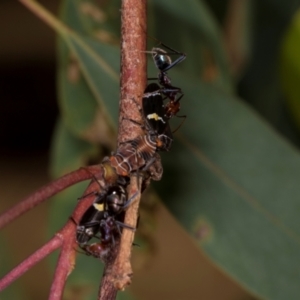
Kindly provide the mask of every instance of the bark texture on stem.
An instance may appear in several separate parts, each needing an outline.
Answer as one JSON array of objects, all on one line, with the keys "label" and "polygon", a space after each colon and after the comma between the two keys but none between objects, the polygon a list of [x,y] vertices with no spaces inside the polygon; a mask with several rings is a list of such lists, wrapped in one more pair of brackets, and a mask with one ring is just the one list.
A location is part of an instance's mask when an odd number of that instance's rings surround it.
[{"label": "bark texture on stem", "polygon": [[[118,144],[131,140],[144,133],[141,127],[130,121],[134,120],[142,124],[143,122],[139,109],[142,103],[142,99],[147,80],[146,49],[146,27],[147,23],[146,12],[146,0],[122,0],[121,39],[121,90],[118,141]],[[112,249],[111,258],[107,263],[99,292],[99,299],[116,299],[117,290],[124,290],[127,285],[131,283],[132,270],[130,262],[132,244],[134,237],[134,232],[131,230],[124,229],[119,245]],[[125,223],[135,228],[137,222],[140,193],[138,193],[133,203],[129,207],[126,212]],[[128,191],[128,197],[131,198],[140,188],[136,176],[131,176],[131,182]],[[140,104],[139,108],[136,102]]]},{"label": "bark texture on stem", "polygon": [[121,47],[121,85],[119,125],[118,139],[118,143],[133,139],[142,133],[142,129],[138,126],[126,119],[132,119],[142,123],[141,115],[135,101],[141,104],[143,94],[146,84],[147,76],[146,72],[147,70],[146,59],[144,51],[146,50],[146,0],[122,0],[122,8]]}]

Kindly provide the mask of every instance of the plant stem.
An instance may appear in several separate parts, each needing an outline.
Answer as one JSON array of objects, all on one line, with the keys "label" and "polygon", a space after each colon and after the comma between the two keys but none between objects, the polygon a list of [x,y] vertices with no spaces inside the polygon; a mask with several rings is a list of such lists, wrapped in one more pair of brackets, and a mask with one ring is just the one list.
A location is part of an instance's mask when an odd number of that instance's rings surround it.
[{"label": "plant stem", "polygon": [[[146,9],[147,0],[122,0],[121,35],[122,35],[121,44],[121,91],[118,142],[118,143],[132,140],[142,134],[142,129],[134,123],[128,120],[134,120],[142,124],[142,117],[136,103],[142,104],[142,99],[147,79],[146,69],[147,69],[145,52],[146,48],[146,31],[147,26]],[[112,249],[112,257],[106,265],[99,292],[99,299],[115,299],[117,294],[116,289],[123,290],[131,282],[132,270],[130,261],[132,244],[134,237],[134,231],[124,229],[121,239],[120,244]],[[140,192],[133,203],[129,207],[126,212],[125,223],[135,228],[137,223],[139,202],[140,202]],[[140,189],[136,175],[131,177],[128,196],[130,198]]]},{"label": "plant stem", "polygon": [[92,178],[93,174],[97,174],[100,172],[102,172],[101,165],[89,166],[91,167],[82,168],[65,175],[54,181],[44,186],[6,211],[0,215],[0,229],[15,219],[28,211],[44,201],[50,197],[65,189],[70,186],[82,181]]},{"label": "plant stem", "polygon": [[0,280],[0,292],[21,276],[36,264],[42,260],[44,258],[62,245],[62,240],[58,236],[54,236],[52,239],[39,249],[36,251],[21,263],[13,269]]}]

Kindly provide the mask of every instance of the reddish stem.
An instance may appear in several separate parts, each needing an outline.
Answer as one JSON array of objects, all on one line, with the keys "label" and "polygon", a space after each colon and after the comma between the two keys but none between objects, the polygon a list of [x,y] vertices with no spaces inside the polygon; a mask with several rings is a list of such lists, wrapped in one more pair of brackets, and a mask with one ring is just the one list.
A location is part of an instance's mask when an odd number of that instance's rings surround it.
[{"label": "reddish stem", "polygon": [[65,189],[70,186],[74,185],[76,183],[92,178],[93,174],[97,174],[101,169],[101,165],[89,166],[91,167],[82,168],[65,175],[58,179],[44,186],[28,197],[24,199],[0,215],[0,229],[12,221],[26,212],[44,201],[50,197]]},{"label": "reddish stem", "polygon": [[49,300],[58,300],[62,299],[65,284],[68,276],[71,272],[75,265],[76,247],[77,247],[75,237],[76,224],[70,220],[58,235],[59,236],[63,237],[63,243],[59,258],[57,262],[56,271],[55,269],[54,277],[50,291]]},{"label": "reddish stem", "polygon": [[[52,239],[17,266],[0,280],[0,291],[4,289],[33,266],[49,254],[55,250],[62,246],[61,254],[58,261],[53,283],[51,289],[49,299],[61,299],[66,279],[74,267],[75,261],[75,250],[77,246],[75,238],[76,236],[76,225],[86,210],[91,205],[95,198],[93,191],[99,191],[99,183],[93,180],[84,193],[90,195],[79,201],[74,211],[72,216],[62,230],[59,231]],[[89,174],[90,178],[93,173],[96,178],[103,178],[103,170],[101,165],[97,166],[78,170],[67,175],[64,177],[68,177],[71,174],[81,174],[79,177],[82,178],[82,174]],[[32,200],[32,196],[27,198]]]},{"label": "reddish stem", "polygon": [[[92,181],[86,190],[84,195],[88,194],[89,196],[85,197],[79,201],[73,213],[72,217],[61,231],[56,234],[63,239],[63,243],[60,255],[57,264],[49,296],[49,300],[57,300],[62,299],[65,284],[68,276],[71,272],[75,266],[76,250],[77,246],[76,239],[76,223],[78,223],[82,216],[95,199],[95,195],[92,193],[95,191],[101,192],[99,189],[99,183],[95,181]],[[97,174],[98,176],[102,175],[102,172]]]},{"label": "reddish stem", "polygon": [[0,292],[21,276],[37,263],[62,245],[62,239],[57,236],[55,236],[43,246],[31,255],[16,267],[13,269],[0,280]]},{"label": "reddish stem", "polygon": [[[106,276],[109,274],[104,273],[103,276],[99,290],[98,297],[98,299],[112,300],[116,299],[118,290],[114,287],[114,283],[111,280],[110,276]],[[119,247],[119,245],[116,245],[116,247]],[[107,268],[106,269],[107,271]]]},{"label": "reddish stem", "polygon": [[[123,0],[121,9],[122,15],[122,25],[121,31],[122,35],[121,48],[121,88],[120,111],[119,122],[118,143],[131,140],[142,134],[142,129],[132,122],[127,119],[132,119],[141,123],[142,117],[136,103],[137,102],[141,104],[147,78],[146,67],[146,58],[145,54],[146,46],[146,27],[147,23],[146,12],[146,0]],[[131,281],[132,270],[130,262],[132,243],[135,233],[129,230],[124,230],[121,239],[121,245],[112,248],[111,259],[107,262],[101,284],[98,298],[104,300],[116,299],[117,289],[123,290]],[[140,195],[135,199],[135,203],[126,210],[125,223],[130,225],[136,228],[137,213]],[[136,180],[131,180],[128,198],[130,198],[139,188]]]},{"label": "reddish stem", "polygon": [[128,120],[135,120],[142,124],[142,117],[136,102],[142,106],[142,99],[146,84],[147,78],[147,69],[145,52],[146,48],[146,33],[147,29],[146,24],[146,0],[123,0],[121,10],[122,14],[121,19],[121,38],[121,86],[120,113],[119,120],[118,143],[132,140],[143,133],[141,127]]}]

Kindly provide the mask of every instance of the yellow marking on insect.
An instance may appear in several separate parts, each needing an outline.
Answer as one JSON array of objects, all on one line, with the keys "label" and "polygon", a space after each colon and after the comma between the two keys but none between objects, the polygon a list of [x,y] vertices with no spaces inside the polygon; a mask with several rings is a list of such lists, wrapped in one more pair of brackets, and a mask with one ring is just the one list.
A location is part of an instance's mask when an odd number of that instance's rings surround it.
[{"label": "yellow marking on insect", "polygon": [[159,120],[163,122],[164,124],[165,122],[162,117],[161,117],[155,113],[152,114],[148,114],[147,117],[147,118],[151,120],[152,119],[156,120],[154,121],[159,121]]},{"label": "yellow marking on insect", "polygon": [[103,203],[101,204],[94,203],[93,206],[94,206],[96,210],[101,211],[105,210],[104,209],[104,207]]}]

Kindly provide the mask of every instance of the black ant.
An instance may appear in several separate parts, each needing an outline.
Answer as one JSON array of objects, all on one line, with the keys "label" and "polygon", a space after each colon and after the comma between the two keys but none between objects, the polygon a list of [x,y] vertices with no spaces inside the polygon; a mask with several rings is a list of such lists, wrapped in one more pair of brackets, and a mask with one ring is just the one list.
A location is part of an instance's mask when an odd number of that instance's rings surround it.
[{"label": "black ant", "polygon": [[[120,179],[118,183],[110,187],[104,192],[101,193],[95,192],[96,198],[93,204],[86,211],[77,226],[77,234],[76,238],[79,245],[81,246],[86,245],[91,238],[96,237],[98,232],[100,232],[100,236],[101,242],[107,243],[113,241],[116,230],[121,232],[120,228],[127,228],[135,231],[135,229],[123,223],[122,220],[124,210],[128,207],[136,195],[129,199],[127,199],[127,194],[126,189],[128,182]],[[98,182],[96,178],[94,179]]]},{"label": "black ant", "polygon": [[[156,66],[159,71],[158,76],[158,82],[163,87],[159,90],[169,99],[169,102],[164,106],[165,110],[165,116],[169,119],[174,116],[179,112],[180,108],[180,101],[184,94],[181,89],[181,88],[173,86],[171,83],[171,79],[168,76],[166,72],[181,62],[186,58],[186,54],[178,51],[162,43],[159,44],[167,50],[157,47],[153,47],[151,51],[146,51],[146,53],[152,54],[153,59]],[[172,61],[170,55],[177,55],[179,56],[176,60]],[[150,80],[157,79],[155,78],[147,78]],[[177,116],[180,117],[186,118],[186,116]]]},{"label": "black ant", "polygon": [[156,161],[155,154],[158,151],[169,151],[171,147],[173,139],[168,120],[165,115],[165,110],[163,104],[163,97],[158,84],[154,83],[150,83],[145,89],[143,97],[143,105],[142,109],[136,101],[134,101],[139,108],[143,116],[144,121],[144,125],[130,119],[129,120],[144,129],[146,134],[138,137],[130,141],[125,142],[120,145],[117,150],[116,153],[109,158],[111,165],[115,168],[118,175],[123,176],[127,176],[134,171],[140,170],[145,171]]}]

